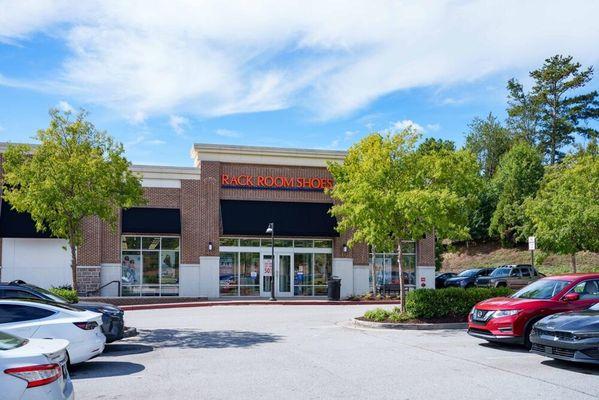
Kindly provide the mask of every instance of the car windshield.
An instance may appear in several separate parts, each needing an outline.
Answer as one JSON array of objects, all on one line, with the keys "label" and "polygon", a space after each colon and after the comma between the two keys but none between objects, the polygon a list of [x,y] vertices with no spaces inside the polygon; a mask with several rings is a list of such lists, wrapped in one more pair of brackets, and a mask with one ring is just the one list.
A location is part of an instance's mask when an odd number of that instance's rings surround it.
[{"label": "car windshield", "polygon": [[511,269],[512,268],[505,268],[501,267],[503,268],[498,268],[494,270],[493,271],[490,275],[492,277],[505,277],[509,276]]},{"label": "car windshield", "polygon": [[66,299],[60,296],[55,294],[48,290],[35,286],[34,289],[48,298],[54,302],[67,304],[69,303]]},{"label": "car windshield", "polygon": [[551,298],[563,290],[571,281],[552,279],[541,279],[525,287],[511,296],[512,298],[535,299],[549,299]]},{"label": "car windshield", "polygon": [[469,269],[471,270],[466,270],[459,273],[458,276],[463,277],[472,277],[476,275],[479,270],[480,269]]},{"label": "car windshield", "polygon": [[25,345],[28,341],[19,337],[0,332],[0,350],[9,350],[17,348]]}]

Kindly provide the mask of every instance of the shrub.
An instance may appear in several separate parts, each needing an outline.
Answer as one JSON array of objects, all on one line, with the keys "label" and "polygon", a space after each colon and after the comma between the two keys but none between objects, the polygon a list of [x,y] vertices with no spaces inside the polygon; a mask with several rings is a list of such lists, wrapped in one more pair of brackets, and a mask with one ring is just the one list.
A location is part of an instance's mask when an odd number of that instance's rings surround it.
[{"label": "shrub", "polygon": [[52,293],[61,297],[62,297],[70,303],[77,303],[79,299],[78,298],[77,292],[71,288],[63,287],[53,287],[49,289]]},{"label": "shrub", "polygon": [[381,308],[377,308],[377,309],[367,311],[364,315],[364,318],[370,320],[378,322],[382,322],[387,320],[392,312]]},{"label": "shrub", "polygon": [[420,289],[409,292],[406,297],[406,311],[416,318],[428,319],[447,318],[465,319],[472,308],[475,304],[488,298],[506,296],[513,292],[507,288],[474,288],[466,290],[458,288],[447,288],[443,290]]}]

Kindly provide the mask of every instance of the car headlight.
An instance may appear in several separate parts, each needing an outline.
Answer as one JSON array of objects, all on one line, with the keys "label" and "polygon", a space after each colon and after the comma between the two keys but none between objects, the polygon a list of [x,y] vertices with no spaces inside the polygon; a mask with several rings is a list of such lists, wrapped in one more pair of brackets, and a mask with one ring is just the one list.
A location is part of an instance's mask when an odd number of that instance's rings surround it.
[{"label": "car headlight", "polygon": [[119,309],[115,308],[100,307],[99,309],[98,307],[98,312],[104,313],[112,315],[119,315],[121,311]]},{"label": "car headlight", "polygon": [[520,310],[496,310],[498,311],[494,311],[492,315],[492,318],[496,318],[500,317],[511,316],[516,315],[522,311]]}]

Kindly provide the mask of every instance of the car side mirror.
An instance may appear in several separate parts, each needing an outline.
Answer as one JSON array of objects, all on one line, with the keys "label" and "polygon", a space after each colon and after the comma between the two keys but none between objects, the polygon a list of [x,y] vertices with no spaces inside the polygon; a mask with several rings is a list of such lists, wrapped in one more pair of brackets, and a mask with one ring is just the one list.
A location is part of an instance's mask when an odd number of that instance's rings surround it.
[{"label": "car side mirror", "polygon": [[563,301],[568,302],[575,301],[579,300],[580,297],[578,293],[572,292],[571,293],[567,293],[563,298]]}]

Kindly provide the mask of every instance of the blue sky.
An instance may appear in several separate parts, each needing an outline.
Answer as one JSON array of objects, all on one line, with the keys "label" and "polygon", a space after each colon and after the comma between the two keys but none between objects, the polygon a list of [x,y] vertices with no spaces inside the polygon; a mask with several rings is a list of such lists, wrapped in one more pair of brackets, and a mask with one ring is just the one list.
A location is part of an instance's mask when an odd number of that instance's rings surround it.
[{"label": "blue sky", "polygon": [[[216,1],[193,4],[178,1],[80,2],[66,0],[26,2],[0,0],[0,123],[0,141],[29,142],[37,129],[47,127],[49,107],[88,109],[91,121],[123,142],[133,163],[191,166],[189,151],[193,142],[338,149],[345,149],[368,132],[397,129],[412,123],[428,136],[450,139],[462,145],[467,125],[475,116],[484,117],[489,111],[505,119],[506,81],[513,76],[529,85],[528,71],[539,66],[545,58],[557,53],[571,54],[584,65],[597,65],[599,30],[593,16],[599,15],[599,2],[587,1],[423,1],[419,2],[301,1],[234,2],[225,10]],[[590,87],[599,87],[597,77]]]}]

